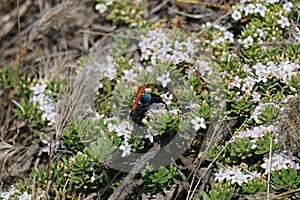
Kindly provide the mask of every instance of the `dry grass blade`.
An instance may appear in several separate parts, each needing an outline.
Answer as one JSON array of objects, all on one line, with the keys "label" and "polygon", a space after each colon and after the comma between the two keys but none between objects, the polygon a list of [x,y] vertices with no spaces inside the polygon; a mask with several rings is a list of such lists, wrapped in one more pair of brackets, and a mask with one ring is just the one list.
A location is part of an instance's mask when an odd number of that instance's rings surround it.
[{"label": "dry grass blade", "polygon": [[95,69],[95,63],[87,64],[92,60],[86,61],[86,67],[79,72],[73,81],[73,75],[69,75],[69,82],[66,91],[64,92],[63,99],[59,101],[56,122],[55,121],[56,137],[57,141],[62,135],[65,128],[69,125],[72,120],[77,120],[84,117],[90,115],[93,111],[92,109],[94,101],[94,96],[98,87],[100,81],[103,77],[103,73],[101,73],[101,69]]},{"label": "dry grass blade", "polygon": [[32,30],[29,35],[28,39],[28,43],[32,42],[40,33],[48,29],[53,27],[57,27],[60,29],[67,28],[67,25],[71,23],[70,22],[78,20],[79,21],[84,18],[85,18],[83,14],[85,7],[81,4],[81,1],[69,0],[62,3],[55,6],[55,7],[51,8],[45,12],[45,13],[41,18],[41,19],[36,22]]},{"label": "dry grass blade", "polygon": [[299,141],[300,135],[300,122],[299,124],[300,118],[300,100],[299,95],[295,97],[291,98],[286,105],[283,110],[279,115],[277,119],[277,124],[281,130],[280,140],[286,147],[286,148],[290,149],[294,152],[299,153],[300,149],[300,139]]},{"label": "dry grass blade", "polygon": [[[33,145],[29,147],[16,147],[5,142],[5,141],[1,140],[0,143],[0,163],[1,167],[0,174],[0,181],[1,181],[8,176],[20,176],[22,172],[23,173],[27,171],[31,167],[33,156],[37,151],[38,149],[38,145]],[[21,168],[19,167],[22,166]]]}]

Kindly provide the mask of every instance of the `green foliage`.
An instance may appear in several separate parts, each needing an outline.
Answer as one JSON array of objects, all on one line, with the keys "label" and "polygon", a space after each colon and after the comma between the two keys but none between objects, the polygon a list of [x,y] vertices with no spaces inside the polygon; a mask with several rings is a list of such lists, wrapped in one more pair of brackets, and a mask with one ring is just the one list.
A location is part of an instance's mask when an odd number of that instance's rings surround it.
[{"label": "green foliage", "polygon": [[216,183],[212,184],[210,192],[208,194],[203,191],[200,192],[201,196],[202,196],[203,200],[231,200],[235,195],[236,190],[235,185],[231,185],[231,183],[229,182],[224,183],[218,182],[220,183]]},{"label": "green foliage", "polygon": [[14,97],[27,99],[27,101],[29,97],[32,92],[30,90],[30,86],[35,82],[29,76],[29,75],[25,73],[21,75],[18,74],[18,70],[14,67],[7,65],[2,69],[0,69],[0,88],[8,94],[12,93],[12,90],[14,90]]},{"label": "green foliage", "polygon": [[242,70],[242,66],[239,61],[236,57],[226,55],[224,59],[221,59],[218,63],[218,67],[220,71],[226,71],[230,74],[236,74],[236,72],[238,72]]},{"label": "green foliage", "polygon": [[153,132],[157,132],[161,134],[162,135],[167,134],[171,134],[177,131],[178,129],[178,125],[180,122],[181,118],[175,116],[169,113],[163,113],[161,112],[154,115],[150,122]]},{"label": "green foliage", "polygon": [[10,66],[6,65],[3,69],[4,70],[0,70],[0,88],[5,89],[13,89],[14,87],[14,85],[18,78],[18,73],[17,69],[14,68]]},{"label": "green foliage", "polygon": [[[137,1],[124,0],[120,1],[115,1],[110,5],[108,6],[109,10],[108,12],[107,19],[108,19],[112,20],[114,24],[118,25],[124,23],[128,25],[130,27],[139,27],[146,24],[146,22],[143,17],[144,14],[147,8],[147,4],[146,4],[142,1]],[[104,4],[107,1],[99,0],[97,1]]]},{"label": "green foliage", "polygon": [[282,87],[277,81],[278,80],[274,80],[272,81],[268,81],[267,83],[263,83],[259,84],[257,90],[264,98],[264,100],[269,101],[278,101],[282,99],[283,88]]},{"label": "green foliage", "polygon": [[38,121],[41,125],[42,121],[41,116],[41,112],[38,108],[38,105],[35,105],[34,102],[26,100],[27,99],[23,98],[20,101],[20,106],[14,109],[13,110],[16,116],[20,117],[30,121],[31,122]]},{"label": "green foliage", "polygon": [[[243,139],[238,139],[234,142],[229,144],[231,145],[228,146],[228,150],[230,153],[230,157],[237,157],[243,160],[245,160],[247,158],[252,156],[253,152],[253,150],[251,148],[252,145],[249,138],[241,138]],[[239,160],[233,159],[233,162],[235,162]]]},{"label": "green foliage", "polygon": [[229,103],[228,108],[230,111],[231,115],[236,116],[245,117],[249,117],[251,108],[253,108],[253,103],[249,101],[247,96],[244,96],[242,97],[238,99],[238,98]]},{"label": "green foliage", "polygon": [[70,129],[66,131],[64,135],[62,140],[65,145],[71,150],[76,153],[76,152],[80,152],[86,147],[88,148],[87,151],[89,153],[97,160],[102,162],[109,158],[111,154],[119,145],[121,140],[114,134],[108,132],[106,125],[104,123],[103,119],[98,120],[94,120],[90,118],[82,119],[76,122],[72,122],[72,125]]},{"label": "green foliage", "polygon": [[117,149],[116,142],[115,144],[106,137],[105,136],[103,137],[100,136],[95,142],[91,142],[90,147],[87,149],[86,150],[87,153],[90,153],[90,156],[95,156],[95,159],[103,163],[104,162],[110,160],[112,155],[113,151]]},{"label": "green foliage", "polygon": [[291,78],[289,82],[287,84],[293,88],[293,90],[299,93],[300,89],[300,72],[296,72]]},{"label": "green foliage", "polygon": [[77,132],[79,128],[78,127],[79,125],[75,122],[74,121],[71,123],[71,127],[67,130],[65,131],[63,136],[62,139],[63,144],[71,151],[74,152],[79,152],[83,151],[84,147],[85,147],[83,143],[81,142],[81,138],[78,134],[78,132]]},{"label": "green foliage", "polygon": [[257,123],[260,124],[268,125],[272,124],[277,117],[280,112],[280,110],[276,105],[272,104],[269,104],[265,106],[264,107],[261,111],[261,113],[258,117]]},{"label": "green foliage", "polygon": [[267,187],[268,187],[267,183],[265,182],[261,179],[254,179],[252,180],[248,180],[248,183],[246,184],[242,184],[242,188],[243,192],[250,194],[254,194],[258,192],[265,192],[267,191]]},{"label": "green foliage", "polygon": [[[80,152],[75,156],[66,157],[62,157],[59,161],[51,161],[50,169],[50,173],[49,180],[51,180],[51,186],[49,192],[49,197],[60,197],[63,199],[70,199],[74,195],[78,195],[85,196],[85,195],[96,191],[100,187],[105,188],[110,181],[115,177],[116,173],[114,170],[108,169],[104,167],[101,163],[95,161],[94,156],[88,153],[88,151],[84,151],[84,154]],[[31,187],[34,181],[36,188],[41,188],[42,190],[46,190],[48,177],[48,170],[41,167],[37,169],[38,170],[33,169],[26,183],[21,181],[17,187],[21,191],[31,191]]]},{"label": "green foliage", "polygon": [[[261,3],[267,7],[265,16],[255,12],[243,17],[238,28],[243,31],[230,40],[215,42],[225,35],[226,29],[217,24],[198,28],[203,31],[199,32],[188,33],[178,30],[171,32],[165,31],[166,43],[170,48],[171,55],[175,45],[183,43],[182,52],[187,53],[190,46],[185,44],[187,37],[192,40],[196,38],[200,46],[193,46],[192,50],[198,52],[183,64],[190,62],[207,61],[214,69],[218,68],[214,75],[207,78],[192,68],[189,79],[183,72],[186,66],[177,66],[167,59],[162,62],[158,60],[149,60],[160,53],[159,49],[146,47],[151,53],[149,59],[135,66],[136,58],[140,51],[132,52],[132,48],[139,40],[135,33],[126,32],[126,34],[115,37],[109,53],[113,56],[113,64],[116,65],[117,75],[113,80],[106,78],[100,81],[103,85],[96,95],[96,110],[107,115],[103,118],[96,121],[90,118],[73,121],[65,132],[61,141],[67,149],[66,151],[55,151],[51,161],[49,178],[45,168],[33,169],[28,179],[20,182],[18,188],[22,191],[30,192],[32,185],[43,190],[47,188],[47,179],[51,180],[49,193],[50,198],[67,199],[84,197],[103,188],[109,188],[101,198],[106,198],[120,183],[123,177],[105,166],[119,145],[124,143],[124,136],[120,137],[103,121],[108,117],[118,115],[117,119],[109,121],[110,125],[118,125],[120,118],[129,120],[130,107],[133,103],[139,86],[146,81],[149,89],[159,95],[168,90],[175,96],[169,108],[179,108],[183,113],[175,115],[168,112],[156,112],[148,118],[147,126],[151,127],[151,131],[160,133],[155,138],[154,142],[161,142],[164,137],[180,132],[182,138],[187,138],[191,120],[197,116],[204,118],[207,125],[214,114],[223,115],[215,107],[220,107],[219,102],[226,102],[227,112],[231,118],[236,118],[238,124],[228,130],[234,130],[247,128],[261,124],[266,126],[274,123],[278,116],[281,104],[276,104],[291,95],[299,93],[300,87],[300,76],[299,69],[295,70],[288,81],[284,82],[280,77],[282,72],[278,74],[269,74],[266,80],[258,82],[252,66],[258,63],[266,64],[270,61],[277,65],[285,61],[299,63],[300,45],[296,43],[292,45],[293,36],[298,34],[294,23],[299,19],[299,8],[298,1],[293,1],[294,6],[289,14],[280,3],[268,3],[256,1],[244,1],[244,5]],[[27,74],[19,75],[17,69],[6,65],[0,72],[0,91],[1,97],[11,93],[15,94],[13,111],[18,120],[25,120],[39,135],[41,129],[48,128],[42,116],[39,103],[35,104],[30,100],[33,94],[29,88],[38,82]],[[247,136],[241,137],[228,144],[221,155],[217,159],[217,163],[226,167],[236,167],[231,165],[247,164],[247,169],[261,172],[263,159],[270,151],[275,152],[281,150],[281,144],[276,141],[275,133],[267,133],[262,137],[251,138]],[[140,27],[148,25],[144,15],[147,11],[147,5],[142,1],[133,1],[129,0],[115,1],[97,0],[108,8],[100,14],[119,26]],[[207,193],[201,191],[202,199],[231,199],[239,193],[253,194],[267,191],[267,184],[261,179],[247,179],[249,183],[243,183],[241,187],[237,184],[231,184],[228,180],[221,183],[211,183],[211,190]],[[169,168],[163,167],[154,172],[146,171],[142,173],[143,182],[141,188],[149,194],[155,194],[163,191],[178,183],[179,170],[171,164]],[[300,172],[291,168],[273,172],[271,180],[273,189],[279,191],[289,190],[298,188],[300,183]],[[44,95],[49,96],[51,102],[57,102],[61,89],[66,84],[59,80],[55,80],[48,84]],[[142,150],[148,145],[149,139],[134,135],[130,135],[128,141],[132,146],[132,152]],[[219,144],[214,145],[208,153],[208,160],[212,161],[222,151],[224,142],[230,138],[225,136]],[[160,75],[170,73],[171,82],[167,84],[167,89],[162,87],[156,78]],[[125,69],[132,70],[137,75],[136,82],[131,82],[123,79]],[[289,28],[282,28],[278,21],[282,16],[286,16],[291,24]],[[247,91],[242,86],[248,78],[253,78],[253,89]],[[244,43],[246,37],[251,37],[254,43],[247,47]],[[235,76],[239,78],[240,86],[230,86]],[[252,120],[248,118],[255,111],[259,112],[258,119]],[[199,107],[185,109],[192,103],[199,103]],[[145,66],[153,67],[153,73],[143,70]],[[253,94],[261,95],[260,100],[253,100]],[[261,110],[253,110],[262,105],[256,101],[264,102]],[[200,54],[209,54],[203,60]],[[258,29],[264,32],[263,37],[259,34]],[[217,64],[211,63],[213,59]],[[3,104],[7,102],[5,98]],[[194,34],[198,36],[193,38]]]},{"label": "green foliage", "polygon": [[177,184],[178,182],[178,178],[179,172],[177,168],[171,164],[168,169],[165,167],[160,167],[157,171],[149,172],[146,171],[142,172],[142,176],[144,180],[143,185],[144,190],[149,194],[155,194],[159,192],[163,192],[165,190],[170,189],[173,184]]},{"label": "green foliage", "polygon": [[[257,151],[256,149],[255,154],[260,155],[268,153],[271,150],[273,152],[279,151],[281,146],[281,143],[279,142],[276,143],[275,140],[274,135],[266,134],[268,135],[264,135],[263,138],[258,139],[256,142],[257,146]],[[272,149],[269,148],[272,147]],[[272,141],[272,146],[271,144]]]},{"label": "green foliage", "polygon": [[300,184],[300,171],[293,168],[289,168],[287,169],[283,168],[279,171],[276,171],[271,173],[271,182],[275,184],[272,186],[274,189],[275,190],[280,190],[284,189],[286,190],[290,190],[294,189],[299,188]]},{"label": "green foliage", "polygon": [[193,109],[193,113],[192,115],[193,117],[198,116],[204,118],[206,123],[209,123],[210,121],[210,120],[212,113],[212,106],[206,103],[202,104],[198,109]]}]

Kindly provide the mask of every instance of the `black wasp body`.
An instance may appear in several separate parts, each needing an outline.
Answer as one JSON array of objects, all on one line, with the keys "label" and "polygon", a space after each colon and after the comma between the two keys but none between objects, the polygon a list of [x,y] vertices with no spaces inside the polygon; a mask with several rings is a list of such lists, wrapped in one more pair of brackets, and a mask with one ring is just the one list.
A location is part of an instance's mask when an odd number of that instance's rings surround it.
[{"label": "black wasp body", "polygon": [[147,93],[143,95],[141,95],[140,99],[140,103],[134,108],[136,109],[131,110],[130,116],[131,120],[135,122],[136,124],[140,126],[144,126],[145,124],[141,121],[146,117],[146,113],[150,107],[153,103],[163,103],[168,111],[168,108],[166,104],[162,99],[161,97],[156,94],[152,93]]}]

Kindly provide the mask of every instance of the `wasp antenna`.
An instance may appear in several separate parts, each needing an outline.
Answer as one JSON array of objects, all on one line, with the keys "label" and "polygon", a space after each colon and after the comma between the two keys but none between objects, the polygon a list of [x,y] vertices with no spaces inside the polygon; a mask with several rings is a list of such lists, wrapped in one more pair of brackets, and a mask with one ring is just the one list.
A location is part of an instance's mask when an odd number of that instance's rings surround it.
[{"label": "wasp antenna", "polygon": [[164,104],[167,110],[169,111],[169,109],[166,103],[164,101]]},{"label": "wasp antenna", "polygon": [[133,105],[131,111],[134,111],[135,110],[142,95],[142,94],[144,91],[146,87],[146,83],[145,81],[139,89],[135,98],[134,104]]}]

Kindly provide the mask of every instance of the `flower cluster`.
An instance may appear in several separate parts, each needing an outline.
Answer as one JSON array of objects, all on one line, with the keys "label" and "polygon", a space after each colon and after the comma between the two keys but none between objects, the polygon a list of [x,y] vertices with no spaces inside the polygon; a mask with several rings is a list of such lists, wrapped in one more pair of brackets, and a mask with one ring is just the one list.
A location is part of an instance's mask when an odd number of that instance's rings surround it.
[{"label": "flower cluster", "polygon": [[[296,70],[300,69],[300,65],[289,61],[280,62],[277,66],[274,62],[270,61],[265,64],[265,65],[260,62],[251,67],[248,65],[246,63],[243,70],[249,75],[247,77],[243,79],[236,75],[235,76],[231,78],[231,83],[229,83],[229,88],[231,89],[235,88],[239,88],[244,92],[247,94],[251,94],[251,92],[253,89],[256,83],[265,83],[269,80],[273,79],[274,78],[283,83],[285,83],[290,80],[292,76],[296,74]],[[258,101],[260,96],[258,95],[260,94],[256,94],[252,97],[254,101]],[[225,72],[221,72],[220,76],[221,75],[227,74],[228,75],[229,74]]]},{"label": "flower cluster", "polygon": [[252,139],[251,142],[252,145],[251,148],[254,149],[256,148],[256,139],[261,138],[266,134],[269,133],[278,133],[278,127],[274,126],[275,125],[270,125],[266,127],[267,126],[259,125],[261,126],[257,126],[252,129],[248,129],[248,128],[244,131],[242,131],[235,135],[231,138],[230,142],[234,142],[238,139],[246,138],[250,138]]},{"label": "flower cluster", "polygon": [[142,54],[141,60],[150,60],[154,65],[158,60],[163,61],[171,61],[177,64],[183,61],[190,62],[195,50],[195,46],[194,42],[190,36],[184,41],[180,41],[176,39],[174,41],[174,35],[172,38],[172,34],[161,30],[150,30],[146,36],[140,41],[139,46],[141,50]]},{"label": "flower cluster", "polygon": [[[27,200],[32,199],[32,195],[27,193],[27,192],[22,193],[18,190],[15,187],[11,186],[8,191],[1,191],[0,194],[0,198],[4,200],[12,199],[11,198],[11,196],[17,197],[17,199],[22,200]],[[45,195],[45,191],[40,190],[40,187],[37,192],[34,194],[36,194],[36,198],[34,199],[41,200],[39,199],[44,199]]]},{"label": "flower cluster", "polygon": [[[114,117],[110,118],[105,118],[104,120],[104,124],[107,124],[107,127],[109,132],[113,132],[113,131],[118,135],[116,136],[124,138],[124,144],[123,144],[119,147],[123,152],[121,156],[124,157],[128,156],[131,154],[132,144],[130,144],[130,139],[132,139],[133,135],[134,128],[132,124],[131,123],[127,121],[123,121],[119,123],[117,119]],[[153,143],[154,137],[158,135],[158,133],[156,132],[151,131],[152,127],[148,127],[146,130],[146,132],[144,134],[144,138],[148,138],[151,143]],[[114,124],[112,121],[118,122]],[[153,112],[156,110],[152,110]]]},{"label": "flower cluster", "polygon": [[271,160],[272,161],[270,161],[268,156],[266,155],[263,160],[264,160],[264,162],[261,166],[264,170],[265,168],[265,174],[267,174],[271,171],[274,171],[282,169],[293,168],[297,170],[300,170],[300,166],[298,161],[297,163],[297,157],[293,156],[293,155],[291,152],[287,151],[281,151],[283,152],[275,153],[273,154]]},{"label": "flower cluster", "polygon": [[259,115],[261,115],[263,110],[269,105],[274,106],[273,108],[279,108],[279,106],[277,104],[273,103],[264,102],[263,104],[263,102],[259,102],[259,104],[255,107],[253,112],[250,118],[251,120],[252,118],[255,122],[259,122]]},{"label": "flower cluster", "polygon": [[[276,1],[265,0],[267,1],[263,4],[259,2],[260,3],[256,3],[240,4],[237,8],[237,9],[233,11],[232,15],[231,15],[234,20],[238,20],[241,19],[243,13],[246,17],[247,16],[251,14],[258,14],[262,17],[265,17],[266,12],[268,8],[267,7],[268,4],[272,4],[280,2],[278,1],[274,2]],[[289,2],[287,2],[283,4],[283,10],[287,12],[290,12],[293,7],[293,3]],[[279,21],[278,23],[280,24]],[[282,22],[281,24],[283,24]]]},{"label": "flower cluster", "polygon": [[113,0],[107,0],[102,3],[98,3],[95,5],[95,9],[100,13],[104,13],[111,4],[112,6]]},{"label": "flower cluster", "polygon": [[30,100],[36,104],[38,104],[40,109],[42,112],[42,119],[48,121],[48,125],[50,126],[54,125],[56,116],[56,107],[57,103],[54,102],[53,98],[51,98],[51,91],[48,91],[46,90],[47,86],[45,82],[41,80],[41,84],[39,83],[35,84],[34,86],[30,88],[33,92],[34,95],[32,96]]},{"label": "flower cluster", "polygon": [[241,186],[244,183],[248,183],[248,180],[251,180],[260,176],[260,174],[256,172],[254,172],[251,174],[244,174],[241,170],[241,168],[234,167],[232,168],[221,169],[216,173],[215,174],[215,181],[219,181],[219,182],[227,179],[231,181],[231,185],[232,184],[236,183]]},{"label": "flower cluster", "polygon": [[117,69],[116,64],[113,59],[113,57],[108,55],[107,57],[106,55],[104,62],[103,60],[99,60],[97,63],[96,69],[100,71],[101,74],[104,74],[102,75],[110,80],[111,80],[115,79],[117,74]]},{"label": "flower cluster", "polygon": [[[231,16],[235,21],[240,20],[244,15],[249,21],[246,26],[247,28],[242,32],[243,39],[238,39],[238,42],[242,44],[246,48],[250,47],[254,42],[261,43],[265,41],[269,41],[282,40],[284,36],[282,29],[284,29],[291,26],[293,19],[293,14],[290,13],[293,11],[294,6],[292,2],[279,3],[279,1],[245,1],[241,4],[233,11]],[[272,27],[267,27],[263,25],[263,24],[272,22]],[[296,35],[296,40],[298,40]]]},{"label": "flower cluster", "polygon": [[106,124],[109,132],[113,132],[114,131],[117,135],[119,137],[123,137],[124,139],[124,144],[119,147],[123,152],[122,155],[122,157],[126,157],[126,156],[130,155],[132,146],[129,142],[129,141],[131,138],[133,127],[128,121],[124,121],[120,123],[114,124],[112,121],[118,122],[117,118],[113,117],[111,118],[105,118],[104,120],[104,124]]},{"label": "flower cluster", "polygon": [[234,34],[228,31],[224,31],[222,36],[220,36],[212,42],[212,45],[215,46],[216,44],[228,42],[233,43],[234,41]]},{"label": "flower cluster", "polygon": [[100,14],[105,15],[108,19],[112,20],[114,24],[117,24],[121,22],[125,23],[129,25],[129,27],[135,27],[143,25],[147,22],[144,20],[143,15],[145,13],[147,6],[143,1],[137,0],[125,0],[121,1],[111,0],[97,0],[98,3],[95,6],[95,10],[97,10]]}]

